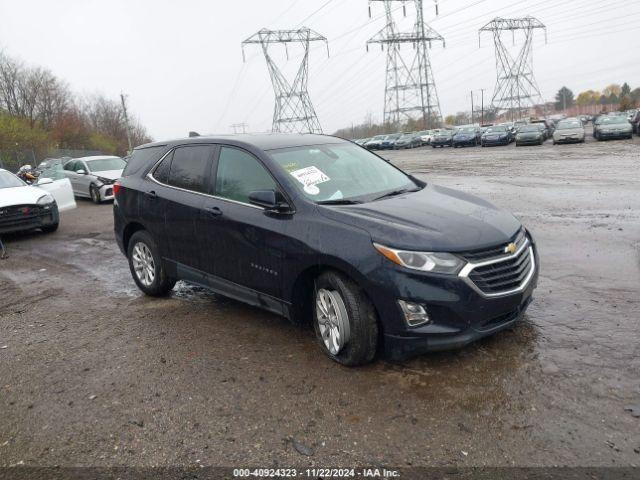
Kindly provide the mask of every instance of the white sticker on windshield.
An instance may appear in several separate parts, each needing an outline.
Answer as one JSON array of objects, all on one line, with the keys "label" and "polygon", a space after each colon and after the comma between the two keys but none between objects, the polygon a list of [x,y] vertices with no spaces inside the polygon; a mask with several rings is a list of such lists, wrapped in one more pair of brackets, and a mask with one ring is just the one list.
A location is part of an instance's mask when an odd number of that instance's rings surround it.
[{"label": "white sticker on windshield", "polygon": [[330,178],[316,167],[314,166],[308,167],[290,172],[290,174],[300,182],[304,187],[315,186],[322,183],[326,182],[330,180]]},{"label": "white sticker on windshield", "polygon": [[319,194],[320,193],[320,189],[315,185],[308,185],[304,187],[304,190],[307,194],[312,195],[314,196]]}]

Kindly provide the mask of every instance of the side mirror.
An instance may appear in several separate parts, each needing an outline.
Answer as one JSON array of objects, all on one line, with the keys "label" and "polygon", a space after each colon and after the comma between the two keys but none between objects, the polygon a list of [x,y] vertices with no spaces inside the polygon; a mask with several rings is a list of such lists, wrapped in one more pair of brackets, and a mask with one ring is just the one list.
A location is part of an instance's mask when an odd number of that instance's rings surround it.
[{"label": "side mirror", "polygon": [[86,173],[87,172],[83,169],[79,169],[74,172],[81,175],[85,175]]},{"label": "side mirror", "polygon": [[259,190],[250,192],[249,197],[250,204],[264,208],[270,211],[284,212],[290,209],[283,196],[279,191],[271,190]]},{"label": "side mirror", "polygon": [[51,178],[39,178],[36,185],[44,185],[51,184],[55,181]]}]

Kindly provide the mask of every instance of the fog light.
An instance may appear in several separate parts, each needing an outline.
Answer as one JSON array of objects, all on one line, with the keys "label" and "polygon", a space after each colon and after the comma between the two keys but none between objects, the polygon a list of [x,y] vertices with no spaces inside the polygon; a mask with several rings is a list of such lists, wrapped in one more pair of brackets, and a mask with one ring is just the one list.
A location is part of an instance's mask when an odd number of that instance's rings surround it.
[{"label": "fog light", "polygon": [[408,325],[413,327],[428,323],[431,321],[425,307],[420,304],[408,302],[401,300],[397,300],[403,313],[406,321]]}]

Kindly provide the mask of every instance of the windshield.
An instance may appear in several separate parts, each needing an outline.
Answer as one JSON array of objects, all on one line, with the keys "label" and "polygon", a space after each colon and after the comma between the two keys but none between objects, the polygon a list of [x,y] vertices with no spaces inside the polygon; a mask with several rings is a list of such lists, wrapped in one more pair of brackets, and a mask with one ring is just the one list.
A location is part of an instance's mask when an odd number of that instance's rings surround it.
[{"label": "windshield", "polygon": [[566,129],[571,129],[582,128],[582,126],[581,122],[577,121],[564,121],[566,122],[561,122],[557,125],[557,129],[559,130]]},{"label": "windshield", "polygon": [[447,131],[437,132],[436,136],[441,137],[448,137],[452,135],[452,132]]},{"label": "windshield", "polygon": [[125,161],[118,157],[111,158],[99,159],[91,160],[87,160],[86,162],[91,172],[98,172],[116,170],[123,170],[126,165]]},{"label": "windshield", "polygon": [[24,182],[14,175],[6,171],[0,171],[0,189],[27,186]]},{"label": "windshield", "polygon": [[391,134],[386,137],[386,140],[394,140],[400,138],[401,134]]},{"label": "windshield", "polygon": [[540,127],[537,125],[524,125],[519,128],[519,132],[536,132],[536,133],[540,131]]},{"label": "windshield", "polygon": [[378,135],[373,138],[375,140],[382,140],[386,138],[386,135]]},{"label": "windshield", "polygon": [[412,190],[417,188],[416,184],[405,174],[382,159],[362,148],[351,144],[330,144],[314,146],[294,147],[269,151],[271,156],[282,170],[293,178],[298,189],[308,198],[316,202],[342,200],[369,201],[388,192],[406,189]]},{"label": "windshield", "polygon": [[598,119],[597,123],[600,124],[624,124],[629,123],[626,117],[614,116],[603,116]]},{"label": "windshield", "polygon": [[508,127],[502,126],[495,126],[487,128],[487,129],[485,133],[502,133],[506,132],[507,128]]},{"label": "windshield", "polygon": [[476,129],[468,127],[470,128],[465,128],[459,129],[458,133],[467,133],[472,134],[470,133],[475,133],[475,130]]}]

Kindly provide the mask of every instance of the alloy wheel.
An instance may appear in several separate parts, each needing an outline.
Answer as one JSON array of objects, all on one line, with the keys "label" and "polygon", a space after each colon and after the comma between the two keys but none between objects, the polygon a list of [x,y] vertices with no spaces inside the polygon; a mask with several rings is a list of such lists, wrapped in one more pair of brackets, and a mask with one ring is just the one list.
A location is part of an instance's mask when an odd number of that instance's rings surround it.
[{"label": "alloy wheel", "polygon": [[155,263],[151,251],[147,245],[142,242],[137,242],[133,249],[132,260],[134,270],[138,279],[144,286],[148,287],[152,285],[155,279]]},{"label": "alloy wheel", "polygon": [[329,351],[332,355],[337,355],[349,341],[350,337],[350,329],[348,316],[344,302],[339,292],[325,289],[318,289],[316,299],[316,319],[322,340]]}]

